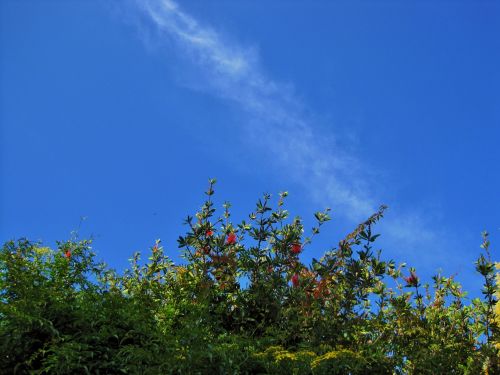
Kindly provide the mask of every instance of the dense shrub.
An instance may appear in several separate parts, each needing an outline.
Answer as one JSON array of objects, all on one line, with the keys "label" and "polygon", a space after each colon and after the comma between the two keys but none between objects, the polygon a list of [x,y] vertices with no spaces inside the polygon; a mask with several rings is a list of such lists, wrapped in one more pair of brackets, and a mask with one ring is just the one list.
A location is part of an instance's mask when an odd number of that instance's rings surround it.
[{"label": "dense shrub", "polygon": [[309,374],[311,371],[311,362],[316,356],[315,352],[303,350],[295,352],[291,352],[280,346],[270,346],[263,352],[255,354],[254,356],[261,364],[267,373],[276,374]]},{"label": "dense shrub", "polygon": [[431,285],[422,284],[415,269],[406,270],[392,260],[382,260],[380,252],[373,252],[373,244],[378,236],[372,231],[385,212],[383,207],[340,241],[337,246],[307,266],[300,261],[300,256],[329,219],[329,211],[315,213],[317,224],[307,237],[300,217],[291,219],[283,206],[287,193],[281,193],[275,209],[270,207],[271,197],[265,194],[247,220],[235,225],[230,219],[230,205],[226,203],[221,217],[215,217],[213,179],[206,194],[208,198],[198,213],[186,219],[187,233],[178,240],[185,262],[175,265],[164,253],[159,240],[155,243],[147,260],[142,261],[139,254],[134,254],[130,268],[121,275],[96,260],[89,241],[73,238],[50,249],[24,239],[5,243],[0,253],[0,374],[266,374],[462,374],[499,373],[499,332],[494,278],[495,270],[490,255],[488,236],[484,233],[483,250],[476,263],[476,269],[484,279],[483,298],[469,301],[455,278],[435,275]]},{"label": "dense shrub", "polygon": [[360,353],[356,353],[346,349],[329,352],[315,359],[311,365],[314,375],[325,375],[329,374],[334,375],[350,374],[354,375],[370,373],[368,371],[367,364],[364,358]]}]

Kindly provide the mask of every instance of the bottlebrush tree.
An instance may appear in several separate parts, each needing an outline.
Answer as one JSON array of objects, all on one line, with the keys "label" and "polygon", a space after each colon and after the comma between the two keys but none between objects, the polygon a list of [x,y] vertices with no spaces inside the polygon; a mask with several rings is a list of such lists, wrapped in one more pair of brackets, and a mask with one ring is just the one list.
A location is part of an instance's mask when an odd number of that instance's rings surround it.
[{"label": "bottlebrush tree", "polygon": [[382,260],[380,251],[374,251],[375,225],[384,216],[384,205],[319,259],[305,265],[299,258],[330,218],[328,210],[315,213],[316,224],[308,236],[299,217],[291,218],[284,205],[287,193],[281,193],[273,209],[271,196],[265,194],[247,220],[235,223],[231,220],[230,205],[224,203],[222,215],[217,216],[213,200],[215,180],[210,180],[206,201],[200,211],[186,219],[187,233],[177,239],[185,261],[176,265],[165,254],[160,241],[155,241],[148,259],[142,261],[138,253],[134,254],[130,268],[121,274],[96,261],[90,241],[73,239],[59,243],[55,250],[24,239],[5,243],[0,254],[0,373],[67,374],[81,373],[174,374],[220,373],[259,374],[462,374],[499,373],[499,326],[496,318],[495,275],[487,234],[483,238],[483,251],[475,264],[484,279],[483,298],[470,301],[455,278],[435,274],[431,285],[423,284],[415,268],[407,269],[391,260]]}]

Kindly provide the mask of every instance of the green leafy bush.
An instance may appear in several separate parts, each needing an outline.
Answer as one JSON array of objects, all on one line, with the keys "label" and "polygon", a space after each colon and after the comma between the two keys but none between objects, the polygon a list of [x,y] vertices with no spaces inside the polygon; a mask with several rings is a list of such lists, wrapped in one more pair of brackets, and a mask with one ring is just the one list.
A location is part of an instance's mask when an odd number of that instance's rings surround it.
[{"label": "green leafy bush", "polygon": [[361,354],[345,349],[341,349],[341,350],[329,352],[315,359],[311,365],[314,375],[325,375],[329,374],[334,375],[350,374],[355,375],[368,373],[367,363]]},{"label": "green leafy bush", "polygon": [[435,274],[431,284],[422,284],[416,270],[381,258],[380,252],[372,250],[378,235],[372,231],[386,209],[382,207],[319,259],[313,259],[310,265],[303,264],[300,258],[329,219],[329,210],[315,214],[317,224],[307,236],[300,218],[290,218],[284,204],[287,193],[281,193],[275,208],[271,208],[271,196],[265,195],[247,219],[236,224],[231,221],[230,205],[226,202],[222,215],[216,218],[213,198],[215,181],[211,179],[206,200],[200,211],[186,219],[187,233],[178,239],[185,262],[176,265],[165,255],[159,240],[152,246],[149,257],[143,261],[137,252],[131,260],[131,267],[121,274],[96,261],[90,241],[74,239],[59,243],[54,250],[23,239],[5,243],[0,252],[0,374],[322,374],[499,374],[499,332],[495,291],[495,268],[491,259],[487,234],[483,238],[483,251],[476,263],[476,270],[484,277],[483,299],[469,300],[455,278]]},{"label": "green leafy bush", "polygon": [[311,371],[311,361],[316,357],[316,353],[311,351],[303,350],[296,352],[291,352],[282,348],[281,346],[270,346],[263,352],[255,354],[254,357],[261,363],[263,368],[265,368],[266,372],[272,374],[309,374]]}]

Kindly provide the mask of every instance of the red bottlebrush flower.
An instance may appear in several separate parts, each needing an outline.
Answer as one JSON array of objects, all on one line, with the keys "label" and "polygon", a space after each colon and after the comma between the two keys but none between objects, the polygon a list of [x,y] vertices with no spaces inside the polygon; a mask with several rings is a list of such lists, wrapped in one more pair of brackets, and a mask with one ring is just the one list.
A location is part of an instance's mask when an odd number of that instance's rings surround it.
[{"label": "red bottlebrush flower", "polygon": [[227,237],[226,243],[228,244],[232,244],[236,243],[236,235],[233,233],[229,233]]},{"label": "red bottlebrush flower", "polygon": [[403,278],[406,282],[408,286],[417,286],[419,281],[419,279],[417,275],[412,271],[410,271],[410,276],[406,277],[403,277]]},{"label": "red bottlebrush flower", "polygon": [[210,229],[208,229],[205,234],[206,234],[207,237],[209,237],[213,235],[213,231]]},{"label": "red bottlebrush flower", "polygon": [[322,295],[322,291],[320,287],[319,286],[315,288],[313,292],[313,297],[316,299],[320,298]]},{"label": "red bottlebrush flower", "polygon": [[295,244],[292,244],[291,248],[291,252],[294,254],[299,254],[301,252],[302,248],[301,244],[297,243],[293,243]]},{"label": "red bottlebrush flower", "polygon": [[299,278],[298,274],[294,274],[291,278],[291,281],[294,287],[298,287],[299,285]]},{"label": "red bottlebrush flower", "polygon": [[66,250],[64,254],[66,258],[69,258],[67,259],[71,258],[71,252],[70,250]]},{"label": "red bottlebrush flower", "polygon": [[315,299],[317,299],[324,296],[325,294],[326,296],[329,292],[326,288],[326,281],[323,279],[319,281],[316,281],[316,285],[313,291],[313,295]]}]

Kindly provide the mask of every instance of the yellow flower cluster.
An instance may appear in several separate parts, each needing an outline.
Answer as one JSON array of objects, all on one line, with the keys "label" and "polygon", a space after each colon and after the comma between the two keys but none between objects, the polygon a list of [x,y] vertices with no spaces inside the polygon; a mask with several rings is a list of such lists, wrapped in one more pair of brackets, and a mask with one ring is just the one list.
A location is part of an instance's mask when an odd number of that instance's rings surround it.
[{"label": "yellow flower cluster", "polygon": [[280,346],[272,346],[267,348],[264,352],[258,353],[254,357],[269,365],[268,366],[267,370],[275,374],[300,374],[309,372],[311,362],[317,355],[311,351],[305,351],[291,352]]}]

